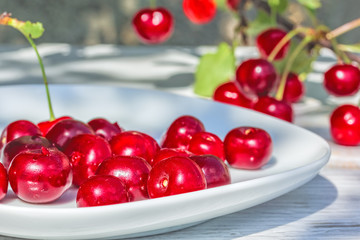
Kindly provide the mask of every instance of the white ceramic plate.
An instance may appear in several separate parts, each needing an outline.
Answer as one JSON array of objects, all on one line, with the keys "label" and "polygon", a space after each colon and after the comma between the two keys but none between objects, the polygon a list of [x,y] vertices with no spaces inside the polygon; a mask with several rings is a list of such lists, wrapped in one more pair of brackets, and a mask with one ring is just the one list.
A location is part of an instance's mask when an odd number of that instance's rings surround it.
[{"label": "white ceramic plate", "polygon": [[[260,127],[268,131],[274,140],[274,150],[272,159],[263,169],[255,171],[247,171],[231,169],[232,184],[226,186],[168,197],[101,207],[83,208],[76,208],[75,201],[76,190],[69,191],[55,203],[40,205],[24,203],[16,198],[11,192],[0,204],[0,235],[39,239],[78,239],[115,238],[148,235],[183,228],[206,220],[252,207],[286,193],[311,180],[328,161],[330,154],[329,146],[323,139],[308,131],[288,123],[253,111],[214,102],[209,100],[190,98],[163,92],[110,86],[90,85],[51,85],[51,90],[56,116],[69,115],[84,121],[97,117],[104,117],[117,122],[126,129],[143,131],[158,139],[173,120],[181,115],[189,114],[201,119],[208,131],[213,132],[222,138],[233,128],[246,125]],[[46,119],[48,115],[44,87],[39,85],[0,86],[0,127],[2,128],[12,121],[20,119],[26,119],[36,122]]]}]

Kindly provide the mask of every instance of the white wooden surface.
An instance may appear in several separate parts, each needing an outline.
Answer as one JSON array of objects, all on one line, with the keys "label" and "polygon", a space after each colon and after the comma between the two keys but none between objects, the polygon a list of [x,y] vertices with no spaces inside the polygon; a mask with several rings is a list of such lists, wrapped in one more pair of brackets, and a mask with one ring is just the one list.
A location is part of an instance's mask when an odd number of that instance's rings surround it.
[{"label": "white wooden surface", "polygon": [[[313,74],[309,75],[307,84],[308,90],[307,95],[311,102],[297,105],[296,110],[297,114],[295,123],[316,133],[328,140],[333,150],[329,164],[309,183],[283,196],[258,206],[239,212],[221,217],[180,231],[138,239],[251,239],[261,240],[276,239],[360,239],[360,147],[344,147],[336,145],[332,142],[328,132],[328,115],[338,100],[328,98],[321,87],[321,72],[333,63],[333,57],[325,52],[322,58],[315,65],[315,70]],[[182,94],[191,95],[190,89],[193,81],[192,75],[198,60],[198,55],[210,49],[206,48],[128,48],[111,46],[75,47],[60,45],[40,45],[40,53],[44,58],[47,73],[50,83],[73,83],[100,82],[104,84],[139,84],[143,87],[156,88]],[[0,84],[27,83],[38,83],[42,81],[36,60],[31,49],[5,46],[0,46]],[[257,55],[253,48],[242,48],[237,51],[238,60]],[[0,236],[0,240],[17,239]],[[355,99],[345,99],[345,101],[351,102]]]}]

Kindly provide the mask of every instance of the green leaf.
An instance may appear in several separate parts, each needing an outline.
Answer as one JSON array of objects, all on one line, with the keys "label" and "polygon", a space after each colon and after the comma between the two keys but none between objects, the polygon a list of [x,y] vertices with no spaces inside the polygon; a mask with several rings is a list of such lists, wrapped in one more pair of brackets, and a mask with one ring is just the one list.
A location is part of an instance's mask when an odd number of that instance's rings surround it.
[{"label": "green leaf", "polygon": [[281,13],[283,13],[287,8],[288,4],[288,0],[268,0],[268,3],[271,8],[275,11]]},{"label": "green leaf", "polygon": [[215,0],[216,4],[218,9],[225,9],[223,10],[227,9],[226,2],[226,0]]},{"label": "green leaf", "polygon": [[297,0],[300,4],[309,9],[314,10],[320,8],[321,6],[322,5],[320,0]]},{"label": "green leaf", "polygon": [[253,20],[255,21],[250,22],[249,26],[247,30],[247,34],[248,34],[251,36],[255,36],[262,32],[263,31],[271,27],[274,27],[273,20],[272,22],[271,16],[264,11],[262,10],[258,10],[258,12],[257,17]]},{"label": "green leaf", "polygon": [[[290,72],[296,73],[300,75],[301,74],[307,74],[311,72],[312,70],[312,63],[316,60],[318,56],[317,51],[313,51],[313,53],[312,54],[308,53],[307,49],[303,49],[299,54],[292,65]],[[289,57],[294,50],[298,44],[299,43],[295,41],[291,41],[290,47],[286,57],[285,58],[281,60],[275,61],[273,63],[279,74],[283,73],[283,72],[285,66],[288,61]]]},{"label": "green leaf", "polygon": [[44,31],[44,29],[42,23],[39,22],[33,23],[29,21],[26,21],[19,29],[22,33],[28,36],[29,36],[34,39],[41,37]]},{"label": "green leaf", "polygon": [[195,75],[194,92],[201,96],[207,97],[211,97],[216,89],[220,84],[228,81],[234,76],[235,70],[235,58],[233,50],[227,43],[220,43],[215,53],[210,53],[204,54],[201,58],[196,70]]}]

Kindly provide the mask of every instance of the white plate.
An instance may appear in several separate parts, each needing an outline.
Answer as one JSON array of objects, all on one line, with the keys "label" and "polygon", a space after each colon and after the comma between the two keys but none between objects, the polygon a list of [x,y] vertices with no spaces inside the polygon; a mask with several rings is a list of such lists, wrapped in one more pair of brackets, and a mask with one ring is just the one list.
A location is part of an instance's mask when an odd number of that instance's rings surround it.
[{"label": "white plate", "polygon": [[[269,132],[274,142],[274,150],[272,159],[263,169],[255,171],[247,171],[231,169],[232,184],[216,188],[167,197],[108,206],[88,208],[76,208],[74,199],[77,190],[70,191],[57,201],[51,204],[38,205],[24,203],[10,193],[0,204],[0,235],[39,239],[77,239],[116,238],[148,235],[178,229],[220,216],[238,211],[260,204],[290,191],[311,180],[328,161],[331,151],[326,141],[312,133],[289,123],[252,111],[215,102],[209,100],[190,98],[158,91],[95,85],[51,85],[51,90],[56,116],[69,115],[84,121],[97,117],[105,117],[112,121],[117,121],[124,129],[143,131],[158,139],[173,120],[181,115],[189,114],[201,119],[208,131],[216,133],[222,138],[233,128],[246,125],[261,127]],[[0,127],[6,126],[9,122],[19,119],[27,119],[35,122],[46,119],[48,115],[44,87],[39,85],[0,86]]]}]

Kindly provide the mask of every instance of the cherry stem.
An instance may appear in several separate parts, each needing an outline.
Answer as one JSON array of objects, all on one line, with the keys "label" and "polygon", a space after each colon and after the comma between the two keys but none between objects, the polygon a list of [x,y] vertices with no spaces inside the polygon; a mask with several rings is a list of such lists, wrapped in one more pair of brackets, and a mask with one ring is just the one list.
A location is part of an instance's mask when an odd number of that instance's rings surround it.
[{"label": "cherry stem", "polygon": [[339,59],[341,63],[343,62],[347,63],[351,63],[351,61],[345,53],[339,49],[338,44],[335,38],[334,38],[330,40],[331,43],[334,51],[336,55]]},{"label": "cherry stem", "polygon": [[35,50],[38,60],[41,70],[44,83],[46,91],[47,98],[49,110],[50,115],[50,119],[49,120],[51,121],[55,119],[55,117],[52,106],[48,84],[47,78],[46,76],[44,67],[43,62],[35,44],[31,38],[31,37],[28,36],[24,34],[25,37],[33,48]]},{"label": "cherry stem", "polygon": [[156,0],[150,0],[150,8],[155,9],[157,6]]},{"label": "cherry stem", "polygon": [[296,28],[288,32],[277,44],[274,48],[269,55],[267,59],[269,62],[273,62],[276,56],[285,45],[294,37],[298,34],[301,33],[305,33],[305,34],[309,32],[309,29],[301,27],[302,28],[298,27],[300,28]]},{"label": "cherry stem", "polygon": [[330,40],[339,36],[355,28],[360,27],[360,18],[359,18],[342,25],[339,27],[326,34],[326,38],[329,40]]},{"label": "cherry stem", "polygon": [[290,73],[291,67],[293,64],[296,58],[299,54],[306,46],[307,44],[313,40],[313,37],[311,36],[306,36],[299,44],[294,50],[289,57],[287,62],[284,68],[284,70],[281,77],[279,86],[275,96],[275,100],[276,99],[280,101],[284,98],[283,97],[285,88],[288,75]]}]

